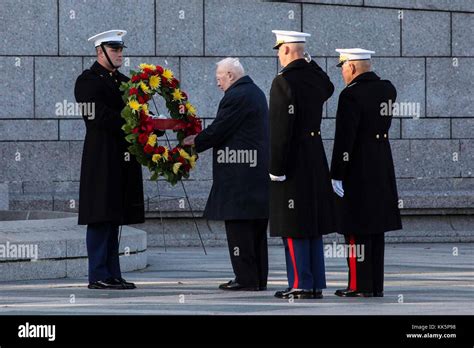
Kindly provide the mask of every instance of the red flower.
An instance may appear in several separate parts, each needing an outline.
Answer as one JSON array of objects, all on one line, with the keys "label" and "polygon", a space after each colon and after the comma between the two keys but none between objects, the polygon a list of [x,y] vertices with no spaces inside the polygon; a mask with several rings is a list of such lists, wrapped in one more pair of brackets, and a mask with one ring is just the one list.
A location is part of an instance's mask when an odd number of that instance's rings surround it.
[{"label": "red flower", "polygon": [[148,78],[148,74],[144,72],[140,74],[140,78],[143,80],[149,79]]},{"label": "red flower", "polygon": [[132,76],[131,80],[134,84],[135,83],[140,81],[140,77],[138,75],[133,75],[135,76]]},{"label": "red flower", "polygon": [[147,121],[149,116],[142,110],[140,112],[140,123],[146,122]]},{"label": "red flower", "polygon": [[165,151],[165,147],[161,146],[158,146],[156,150],[155,150],[157,154],[163,154]]},{"label": "red flower", "polygon": [[143,145],[147,143],[148,139],[148,134],[144,133],[141,133],[138,138],[138,142]]},{"label": "red flower", "polygon": [[169,84],[171,88],[176,88],[178,86],[179,82],[177,79],[173,78]]},{"label": "red flower", "polygon": [[130,96],[133,95],[138,95],[138,89],[136,88],[132,88],[129,90],[129,94]]},{"label": "red flower", "polygon": [[161,75],[163,73],[164,69],[160,66],[156,66],[155,72]]},{"label": "red flower", "polygon": [[176,160],[179,162],[183,164],[183,165],[186,164],[186,160],[181,156],[178,156],[180,157]]},{"label": "red flower", "polygon": [[144,148],[144,152],[148,154],[152,154],[154,151],[154,147],[148,144],[146,144]]},{"label": "red flower", "polygon": [[137,127],[133,129],[132,132],[133,134],[137,134],[139,130],[139,128]]},{"label": "red flower", "polygon": [[191,165],[189,164],[184,164],[183,167],[186,172],[189,172],[191,168]]},{"label": "red flower", "polygon": [[146,101],[144,97],[142,96],[138,96],[138,97],[137,99],[140,104],[144,104]]},{"label": "red flower", "polygon": [[155,72],[153,70],[149,68],[146,68],[142,71],[145,71],[143,72],[149,75],[151,75]]}]

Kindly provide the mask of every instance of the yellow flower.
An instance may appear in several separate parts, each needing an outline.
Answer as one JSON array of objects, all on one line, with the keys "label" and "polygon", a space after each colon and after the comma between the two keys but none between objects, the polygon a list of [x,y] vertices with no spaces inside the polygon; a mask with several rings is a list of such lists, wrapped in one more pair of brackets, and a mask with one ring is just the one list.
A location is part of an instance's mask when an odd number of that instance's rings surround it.
[{"label": "yellow flower", "polygon": [[172,71],[168,69],[164,69],[164,72],[163,70],[162,76],[169,80],[171,80],[173,77],[174,76]]},{"label": "yellow flower", "polygon": [[165,152],[163,154],[164,159],[167,161],[168,157],[168,149],[169,148],[165,147]]},{"label": "yellow flower", "polygon": [[155,134],[153,134],[149,136],[147,143],[148,144],[151,146],[155,146],[157,139],[157,135]]},{"label": "yellow flower", "polygon": [[190,157],[189,162],[191,166],[191,168],[194,168],[195,166],[196,159],[196,155],[194,155]]},{"label": "yellow flower", "polygon": [[162,158],[162,155],[158,154],[154,154],[152,157],[152,161],[156,163]]},{"label": "yellow flower", "polygon": [[151,76],[149,80],[149,84],[152,89],[155,89],[159,87],[161,82],[161,80],[159,76],[154,75],[152,76]]},{"label": "yellow flower", "polygon": [[148,115],[149,111],[148,109],[148,105],[146,104],[142,104],[141,107],[144,112]]},{"label": "yellow flower", "polygon": [[140,86],[143,91],[143,92],[148,93],[149,89],[147,85],[143,82],[142,83],[141,81]]},{"label": "yellow flower", "polygon": [[189,156],[189,155],[184,149],[180,149],[179,152],[180,156],[187,160],[190,160],[191,156]]},{"label": "yellow flower", "polygon": [[155,65],[142,63],[142,64],[139,65],[139,66],[143,71],[146,68],[148,68],[152,70],[156,69],[156,66]]},{"label": "yellow flower", "polygon": [[179,169],[182,165],[182,163],[178,162],[173,165],[173,169],[172,169],[174,174],[177,174],[179,170]]},{"label": "yellow flower", "polygon": [[194,115],[195,113],[196,115],[196,110],[194,106],[189,102],[186,103],[186,109],[189,111],[187,112]]},{"label": "yellow flower", "polygon": [[140,107],[140,103],[139,105],[138,101],[134,100],[130,100],[128,104],[131,109],[135,111],[138,111]]},{"label": "yellow flower", "polygon": [[172,94],[174,102],[175,101],[180,101],[184,99],[184,97],[181,92],[179,88],[177,88],[177,90],[176,88]]}]

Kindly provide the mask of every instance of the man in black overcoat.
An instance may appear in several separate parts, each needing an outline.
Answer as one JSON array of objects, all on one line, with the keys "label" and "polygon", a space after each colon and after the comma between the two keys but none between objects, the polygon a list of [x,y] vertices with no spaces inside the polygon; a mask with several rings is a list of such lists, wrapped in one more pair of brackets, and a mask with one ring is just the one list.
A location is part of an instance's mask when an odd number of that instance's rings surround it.
[{"label": "man in black overcoat", "polygon": [[283,69],[273,81],[270,94],[270,175],[271,179],[270,190],[270,236],[283,237],[285,248],[288,283],[288,288],[275,294],[279,298],[322,298],[322,289],[326,287],[322,236],[335,231],[334,200],[327,161],[322,141],[320,128],[324,103],[333,93],[334,87],[327,75],[309,56],[305,58],[304,43],[309,34],[290,31],[273,31],[277,36],[277,42],[274,48],[278,50],[278,56]]},{"label": "man in black overcoat", "polygon": [[89,289],[134,289],[135,285],[124,280],[121,275],[119,259],[119,225],[144,223],[144,206],[142,173],[141,166],[127,150],[128,144],[125,140],[125,134],[121,128],[125,121],[120,116],[124,105],[119,87],[122,82],[128,81],[128,78],[117,70],[122,64],[123,37],[127,31],[119,30],[112,30],[95,35],[89,39],[96,47],[97,61],[77,78],[75,86],[75,98],[78,103],[83,103],[83,118],[86,125],[86,129],[81,168],[79,206],[79,225],[87,225],[87,235],[86,240],[89,262]]},{"label": "man in black overcoat", "polygon": [[336,120],[336,129],[331,168],[334,190],[337,195],[336,202],[339,212],[339,225],[338,232],[344,234],[348,248],[349,281],[347,289],[336,290],[336,295],[346,297],[383,297],[384,259],[384,232],[402,229],[398,202],[398,198],[393,159],[388,135],[392,119],[391,111],[396,99],[396,89],[389,80],[382,80],[371,69],[371,55],[375,52],[357,48],[352,49],[336,49],[340,54],[339,64],[346,87],[340,92]]},{"label": "man in black overcoat", "polygon": [[213,183],[203,216],[210,220],[224,220],[231,262],[236,278],[218,287],[223,290],[238,290],[257,291],[266,289],[268,273],[267,230],[269,209],[268,146],[268,107],[265,95],[249,76],[245,75],[244,69],[238,59],[228,57],[217,64],[216,77],[218,86],[225,94],[219,104],[216,118],[213,123],[197,135],[186,137],[183,142],[186,145],[195,144],[196,151],[201,152],[213,147]]}]

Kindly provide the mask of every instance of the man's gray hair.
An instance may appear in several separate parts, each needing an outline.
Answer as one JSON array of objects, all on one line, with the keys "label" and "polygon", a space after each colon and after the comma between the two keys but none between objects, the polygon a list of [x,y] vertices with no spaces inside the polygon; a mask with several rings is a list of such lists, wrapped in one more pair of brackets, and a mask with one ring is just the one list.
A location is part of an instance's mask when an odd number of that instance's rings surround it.
[{"label": "man's gray hair", "polygon": [[216,63],[218,67],[222,67],[226,68],[230,72],[237,76],[243,76],[245,75],[245,71],[243,67],[238,58],[237,58],[228,57]]}]

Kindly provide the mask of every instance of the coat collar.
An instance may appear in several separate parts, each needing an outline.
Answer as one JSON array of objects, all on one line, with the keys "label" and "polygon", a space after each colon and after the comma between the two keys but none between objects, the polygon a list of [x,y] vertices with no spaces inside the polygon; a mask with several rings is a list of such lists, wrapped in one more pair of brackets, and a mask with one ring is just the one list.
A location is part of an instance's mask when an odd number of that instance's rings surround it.
[{"label": "coat collar", "polygon": [[117,80],[118,81],[124,81],[128,80],[128,78],[117,70],[113,72],[112,72],[108,70],[99,63],[97,61],[91,66],[90,70],[92,71],[96,74],[101,77],[101,79],[105,82],[107,86],[113,89],[118,91],[118,82],[114,82]]},{"label": "coat collar", "polygon": [[290,70],[297,69],[307,68],[308,67],[310,63],[307,62],[304,58],[300,58],[293,61],[283,68],[280,72],[280,74]]},{"label": "coat collar", "polygon": [[253,81],[247,74],[239,79],[226,90],[225,94],[226,94],[231,90],[237,86],[243,84],[249,83],[253,83]]},{"label": "coat collar", "polygon": [[112,72],[112,75],[117,74],[118,74],[118,70],[116,70],[113,72],[110,71],[104,67],[99,63],[96,60],[92,66],[91,65],[91,70],[99,74],[100,75],[107,75],[111,76],[111,74]]},{"label": "coat collar", "polygon": [[375,81],[380,80],[380,77],[378,75],[371,71],[363,73],[362,73],[352,80],[346,88],[350,87],[354,85],[359,82],[366,81]]}]

